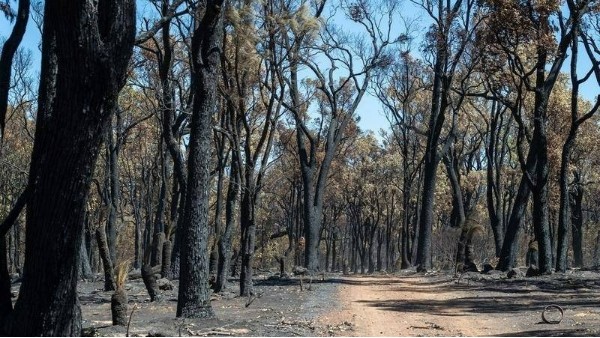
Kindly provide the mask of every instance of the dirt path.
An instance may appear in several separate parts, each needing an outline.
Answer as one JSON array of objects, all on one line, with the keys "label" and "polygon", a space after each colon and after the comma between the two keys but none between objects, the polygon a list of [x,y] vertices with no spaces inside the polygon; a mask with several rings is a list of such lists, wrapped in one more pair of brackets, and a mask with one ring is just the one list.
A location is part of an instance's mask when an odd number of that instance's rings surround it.
[{"label": "dirt path", "polygon": [[[516,280],[508,280],[498,277],[485,280],[477,275],[462,279],[459,283],[448,275],[428,276],[419,275],[390,277],[386,276],[354,277],[344,277],[339,280],[338,296],[341,301],[340,309],[328,314],[321,320],[325,323],[345,323],[353,330],[338,332],[329,331],[329,335],[360,336],[483,336],[506,335],[514,336],[565,335],[571,336],[596,335],[600,334],[600,287],[597,274],[582,279],[557,275],[548,279],[523,278]],[[558,326],[541,322],[541,313],[548,304],[559,304],[564,310],[564,319]]]}]

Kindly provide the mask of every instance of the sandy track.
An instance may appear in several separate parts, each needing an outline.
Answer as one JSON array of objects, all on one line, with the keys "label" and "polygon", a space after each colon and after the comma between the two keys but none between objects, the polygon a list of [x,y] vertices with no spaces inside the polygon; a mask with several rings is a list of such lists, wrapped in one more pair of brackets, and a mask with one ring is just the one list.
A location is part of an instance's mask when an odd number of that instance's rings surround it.
[{"label": "sandy track", "polygon": [[[588,284],[582,283],[576,288],[562,282],[557,290],[556,285],[536,280],[476,282],[464,279],[457,285],[456,280],[446,275],[432,276],[415,275],[399,277],[382,276],[344,277],[339,280],[341,285],[338,289],[339,309],[325,316],[326,323],[350,323],[353,330],[329,334],[348,336],[435,336],[552,335],[598,335],[600,318],[600,287],[591,278]],[[565,309],[565,318],[560,325],[552,325],[541,322],[541,312],[549,303],[557,303]]]}]

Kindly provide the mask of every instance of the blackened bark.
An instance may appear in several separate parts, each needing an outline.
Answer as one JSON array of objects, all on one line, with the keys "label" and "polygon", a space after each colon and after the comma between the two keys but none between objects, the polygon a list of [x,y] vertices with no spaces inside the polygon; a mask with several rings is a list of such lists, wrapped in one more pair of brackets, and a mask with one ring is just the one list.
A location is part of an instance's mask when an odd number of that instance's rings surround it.
[{"label": "blackened bark", "polygon": [[13,58],[18,49],[26,30],[27,23],[29,18],[30,0],[19,0],[19,1],[15,24],[10,35],[3,45],[2,51],[0,55],[0,145],[5,135],[6,115],[8,107],[8,99],[12,69]]},{"label": "blackened bark", "polygon": [[[118,206],[120,202],[120,179],[118,162],[120,151],[120,143],[118,134],[116,142],[113,133],[112,117],[106,131],[105,138],[106,156],[107,154],[105,178],[106,188],[106,199],[108,211],[108,215],[106,227],[106,236],[110,259],[114,266],[116,261],[117,227],[117,220]],[[117,118],[116,129],[120,128],[120,118]]]},{"label": "blackened bark", "polygon": [[233,152],[232,157],[231,169],[226,199],[225,212],[225,223],[222,235],[220,237],[218,242],[219,252],[219,260],[217,270],[217,276],[215,288],[215,292],[221,292],[227,288],[227,280],[229,276],[229,272],[231,263],[232,237],[235,226],[235,212],[239,190],[239,181],[238,160],[237,152]]},{"label": "blackened bark", "polygon": [[[485,147],[487,164],[486,171],[486,196],[487,208],[490,221],[490,225],[494,236],[495,252],[496,257],[500,257],[505,235],[505,228],[502,214],[503,210],[502,203],[501,172],[506,144],[504,138],[501,138],[502,124],[502,117],[505,110],[497,101],[492,101],[491,113],[488,131],[486,138],[487,143]],[[498,148],[500,142],[502,142],[499,149]],[[508,133],[507,129],[504,136]]]},{"label": "blackened bark", "polygon": [[249,296],[253,294],[253,285],[252,278],[253,272],[252,266],[254,254],[256,237],[256,228],[254,210],[254,205],[253,201],[250,201],[254,192],[243,192],[242,202],[240,206],[241,226],[241,254],[242,264],[240,276],[240,296]]},{"label": "blackened bark", "polygon": [[[453,60],[450,59],[450,50],[447,42],[450,32],[448,27],[458,18],[461,1],[457,1],[453,6],[449,0],[445,8],[441,1],[437,20],[448,21],[449,25],[437,25],[435,29],[439,37],[435,42],[435,62],[433,68],[433,81],[431,101],[431,111],[428,122],[427,139],[424,157],[424,176],[419,223],[419,238],[416,261],[418,271],[424,272],[432,269],[432,254],[431,241],[433,222],[433,212],[435,200],[436,174],[437,168],[443,152],[438,149],[449,103],[450,88],[456,64],[450,66],[449,63],[457,62],[459,55],[464,51],[463,47],[459,48]],[[446,143],[453,142],[453,138],[449,136]],[[470,10],[472,5],[467,4]]]},{"label": "blackened bark", "polygon": [[208,276],[209,194],[210,177],[209,168],[211,151],[212,117],[217,110],[217,84],[222,50],[221,46],[222,40],[221,36],[226,0],[207,0],[205,9],[199,8],[196,16],[199,21],[193,32],[192,41],[192,75],[194,98],[190,130],[187,193],[181,235],[181,261],[180,280],[177,309],[177,317],[194,318],[214,316],[210,301],[210,290],[208,282]]},{"label": "blackened bark", "polygon": [[[592,117],[598,109],[600,101],[597,101],[593,108],[580,118],[579,113],[579,87],[584,81],[578,79],[577,73],[578,59],[578,42],[579,27],[575,23],[571,33],[573,42],[571,44],[571,72],[570,76],[571,80],[571,124],[569,133],[563,147],[561,158],[560,185],[560,204],[559,211],[558,244],[556,263],[556,267],[557,271],[566,271],[567,263],[569,220],[578,222],[578,224],[572,223],[573,238],[572,238],[575,266],[581,267],[583,263],[582,252],[581,214],[581,197],[583,191],[579,181],[579,173],[575,171],[575,186],[573,192],[569,192],[568,181],[568,169],[571,158],[572,149],[575,143],[577,137],[579,126],[586,120]],[[589,48],[589,44],[585,43],[585,48],[597,67],[598,64]],[[580,208],[579,210],[573,210],[570,216],[569,209],[570,201],[572,199],[574,207]],[[595,74],[597,79],[600,83],[600,73],[596,66]]]},{"label": "blackened bark", "polygon": [[[6,235],[16,221],[27,202],[27,200],[31,190],[28,186],[17,200],[9,213],[0,225],[0,326],[2,323],[1,318],[5,318],[12,311],[11,286],[8,268],[6,240]],[[2,327],[0,327],[0,333],[2,333]]]},{"label": "blackened bark", "polygon": [[[549,171],[547,129],[546,123],[547,117],[546,113],[549,96],[549,92],[536,91],[535,98],[534,125],[534,129],[532,141],[529,152],[535,152],[536,164],[532,190],[533,210],[533,225],[538,243],[539,263],[539,273],[548,274],[552,272],[552,248],[550,232],[548,196],[548,177]],[[537,80],[543,82],[544,74],[545,59],[540,57],[540,65],[538,71]],[[538,83],[538,87],[543,86]]]},{"label": "blackened bark", "polygon": [[141,268],[142,262],[142,233],[141,235],[142,230],[139,222],[135,221],[134,236],[134,252],[133,269],[137,269]]},{"label": "blackened bark", "polygon": [[518,236],[522,226],[524,216],[529,199],[531,190],[523,174],[513,205],[502,248],[499,258],[499,262],[496,268],[498,270],[507,271],[515,267],[518,250]]},{"label": "blackened bark", "polygon": [[[173,166],[176,183],[173,184],[173,202],[172,206],[176,207],[178,199],[180,202],[178,208],[172,208],[171,217],[172,222],[177,223],[176,230],[176,234],[172,240],[170,258],[171,256],[170,269],[165,271],[165,264],[163,264],[163,276],[170,278],[178,278],[180,265],[180,241],[182,224],[186,198],[187,175],[185,167],[185,157],[178,141],[178,128],[176,124],[176,117],[173,99],[172,82],[170,78],[173,56],[173,44],[170,29],[172,14],[170,11],[169,1],[163,1],[161,9],[162,16],[167,19],[162,24],[161,35],[162,49],[162,53],[158,53],[159,66],[158,67],[161,86],[162,112],[162,137],[168,151],[173,161]],[[175,190],[175,186],[179,186],[180,190]],[[171,239],[167,232],[166,239]]]},{"label": "blackened bark", "polygon": [[79,272],[80,278],[88,279],[92,277],[92,271],[90,262],[88,254],[88,252],[86,249],[85,241],[82,240],[80,253],[81,257],[80,274]]},{"label": "blackened bark", "polygon": [[574,260],[573,265],[575,267],[583,267],[583,215],[582,200],[584,192],[584,188],[580,181],[579,173],[575,171],[575,177],[574,186],[571,190],[570,194],[571,198],[571,212],[572,234],[572,238],[573,256]]},{"label": "blackened bark", "polygon": [[[567,267],[568,238],[570,215],[569,211],[570,197],[568,183],[568,169],[570,157],[576,136],[576,129],[574,130],[572,124],[571,131],[567,139],[563,145],[559,183],[560,187],[560,198],[559,215],[558,236],[556,264],[556,270],[558,271],[565,272]],[[573,225],[573,234],[575,234],[575,225]],[[573,243],[575,243],[575,238],[573,238]]]},{"label": "blackened bark", "polygon": [[35,138],[29,176],[30,196],[28,200],[26,231],[26,247],[23,285],[13,313],[4,323],[3,332],[15,336],[72,336],[81,334],[81,314],[76,290],[80,260],[80,251],[88,191],[101,141],[107,126],[120,89],[124,83],[125,72],[132,52],[135,29],[135,3],[131,0],[118,1],[101,0],[95,3],[88,2],[54,1],[45,3],[44,23],[42,41],[42,61]]},{"label": "blackened bark", "polygon": [[180,204],[178,209],[177,224],[174,237],[172,246],[171,263],[171,269],[169,273],[168,278],[174,279],[178,279],[180,275],[180,269],[181,265],[180,256],[180,251],[182,239],[183,233],[182,235],[184,221],[185,203],[186,203],[185,192],[186,189],[185,186],[180,188],[180,196],[179,200]]},{"label": "blackened bark", "polygon": [[150,262],[152,266],[156,266],[162,264],[162,254],[165,237],[165,217],[167,186],[167,167],[165,154],[162,145],[160,147],[160,186],[158,198],[158,203],[154,218],[152,253]]},{"label": "blackened bark", "polygon": [[435,150],[428,150],[426,153],[426,159],[424,163],[424,176],[419,229],[417,254],[416,260],[417,270],[421,272],[432,270],[432,246],[431,239],[432,235],[434,196],[436,181],[437,160],[430,157],[435,155]]},{"label": "blackened bark", "polygon": [[[6,240],[5,235],[0,235],[0,318],[6,318],[10,313],[13,309],[12,305],[11,290],[11,281],[10,276],[8,270],[8,265],[6,251]],[[0,334],[2,331],[0,328]]]},{"label": "blackened bark", "polygon": [[152,302],[160,300],[160,292],[158,287],[157,282],[156,274],[153,268],[150,264],[143,264],[141,271],[143,281],[150,297],[150,301]]},{"label": "blackened bark", "polygon": [[452,193],[452,207],[450,223],[450,227],[461,227],[466,220],[464,203],[460,179],[460,174],[458,166],[458,160],[455,153],[454,147],[451,147],[442,159],[446,170]]},{"label": "blackened bark", "polygon": [[102,261],[104,272],[105,277],[104,282],[104,291],[111,291],[115,290],[114,269],[114,264],[110,256],[110,252],[106,233],[103,227],[99,227],[96,232],[96,236],[100,257]]},{"label": "blackened bark", "polygon": [[338,228],[335,228],[333,233],[332,236],[332,242],[331,247],[332,245],[331,254],[331,260],[332,258],[331,265],[331,272],[334,272],[339,270],[339,264],[338,257],[337,244],[339,235],[339,231]]},{"label": "blackened bark", "polygon": [[416,261],[417,267],[417,271],[424,272],[432,269],[432,246],[431,242],[433,223],[433,212],[435,200],[435,191],[437,175],[436,173],[440,158],[438,151],[438,145],[445,117],[447,107],[444,89],[444,80],[443,78],[444,66],[447,59],[447,51],[443,41],[438,41],[436,49],[437,53],[434,68],[434,76],[431,103],[431,112],[428,124],[427,142],[424,157],[424,165],[423,188],[421,198],[421,203],[419,233],[419,238]]},{"label": "blackened bark", "polygon": [[164,278],[168,278],[168,276],[171,270],[172,244],[170,240],[166,239],[163,244],[162,257],[161,272],[161,276]]},{"label": "blackened bark", "polygon": [[383,259],[382,250],[384,242],[384,237],[383,232],[380,228],[380,230],[377,237],[378,239],[377,249],[376,260],[377,258],[376,267],[377,271],[382,271],[383,267]]},{"label": "blackened bark", "polygon": [[112,319],[113,325],[119,325],[123,326],[127,325],[128,313],[127,315],[128,304],[128,300],[126,292],[123,286],[115,291],[111,297],[111,309]]},{"label": "blackened bark", "polygon": [[152,242],[152,250],[150,262],[151,266],[157,266],[161,264],[163,259],[163,250],[164,246],[165,236],[163,232],[157,232],[159,233],[155,233]]},{"label": "blackened bark", "polygon": [[[535,77],[533,120],[534,130],[529,150],[528,161],[530,156],[534,157],[534,169],[530,171],[529,164],[525,167],[525,177],[530,185],[532,193],[533,205],[533,222],[536,238],[538,242],[539,264],[540,273],[547,274],[552,273],[552,247],[549,221],[548,180],[549,167],[548,156],[547,124],[548,120],[547,112],[549,99],[554,86],[559,76],[562,65],[567,57],[567,51],[573,40],[577,36],[576,31],[582,16],[588,9],[589,2],[584,2],[578,7],[572,1],[568,3],[570,15],[568,22],[568,27],[563,27],[559,40],[554,50],[550,50],[549,46],[542,44],[536,45]],[[551,21],[548,12],[540,11],[530,16],[531,22],[538,36],[551,34],[553,30]],[[515,70],[520,76],[530,77],[519,70]],[[547,66],[551,60],[550,68]]]}]

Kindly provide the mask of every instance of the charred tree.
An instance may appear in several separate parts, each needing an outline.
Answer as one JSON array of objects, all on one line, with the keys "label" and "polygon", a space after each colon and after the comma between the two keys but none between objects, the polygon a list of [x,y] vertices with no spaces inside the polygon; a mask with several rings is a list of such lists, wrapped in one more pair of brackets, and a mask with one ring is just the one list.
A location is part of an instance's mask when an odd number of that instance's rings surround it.
[{"label": "charred tree", "polygon": [[[582,238],[581,227],[581,221],[576,214],[582,210],[569,212],[570,196],[573,196],[574,205],[581,208],[581,199],[577,200],[583,192],[582,188],[579,181],[579,174],[575,171],[575,194],[570,194],[568,185],[569,167],[571,156],[581,124],[593,116],[600,106],[600,99],[596,99],[594,106],[582,116],[579,115],[579,91],[580,85],[586,81],[586,78],[579,79],[577,74],[578,68],[578,56],[580,28],[578,22],[575,22],[571,31],[571,61],[570,65],[571,95],[571,123],[568,136],[563,145],[561,157],[561,163],[559,183],[560,183],[560,203],[559,212],[558,243],[556,263],[556,271],[566,272],[567,264],[569,220],[578,220],[578,226],[572,223],[573,239],[572,240],[576,266],[582,266],[581,243]],[[588,41],[584,38],[584,45],[593,66],[593,70],[598,84],[600,84],[600,70],[598,67],[600,64],[596,59]],[[576,242],[578,244],[577,253],[575,246]]]},{"label": "charred tree", "polygon": [[583,210],[582,201],[584,193],[584,189],[579,172],[574,172],[575,180],[574,178],[573,186],[570,190],[570,201],[572,234],[573,264],[574,267],[583,267]]},{"label": "charred tree", "polygon": [[217,87],[222,49],[222,29],[226,0],[206,0],[205,6],[198,6],[195,15],[198,21],[192,35],[192,57],[193,107],[190,130],[187,187],[185,206],[181,227],[178,231],[178,236],[181,242],[180,255],[180,280],[177,309],[177,317],[194,318],[214,317],[214,313],[210,303],[210,290],[208,282],[208,273],[209,197],[210,174],[209,169],[211,149],[212,117],[216,112],[218,100]]},{"label": "charred tree", "polygon": [[117,100],[117,95],[123,84],[135,36],[135,2],[130,0],[117,1],[101,0],[96,3],[63,1],[45,3],[42,42],[42,61],[35,140],[29,175],[30,194],[27,203],[26,246],[23,285],[12,315],[4,318],[3,333],[16,336],[69,336],[81,334],[81,315],[76,289],[80,259],[80,249],[85,216],[86,201],[94,168],[101,142]]},{"label": "charred tree", "polygon": [[6,124],[6,117],[8,106],[8,100],[11,78],[13,62],[13,59],[16,53],[25,33],[27,24],[29,18],[30,0],[19,0],[15,23],[8,39],[4,42],[0,56],[0,145],[2,142],[4,137]]},{"label": "charred tree", "polygon": [[[424,272],[432,269],[432,240],[434,216],[435,190],[437,183],[437,169],[440,161],[453,141],[452,132],[443,141],[442,134],[449,109],[453,107],[452,131],[464,95],[459,95],[458,104],[453,105],[450,97],[455,76],[464,53],[473,37],[479,22],[476,14],[478,6],[475,2],[458,0],[445,2],[439,1],[435,6],[433,2],[425,1],[421,4],[436,22],[432,28],[431,33],[430,49],[434,58],[431,102],[431,106],[426,135],[427,139],[423,163],[423,175],[419,221],[418,247],[416,254],[417,271]],[[468,76],[468,71],[462,76]]]}]

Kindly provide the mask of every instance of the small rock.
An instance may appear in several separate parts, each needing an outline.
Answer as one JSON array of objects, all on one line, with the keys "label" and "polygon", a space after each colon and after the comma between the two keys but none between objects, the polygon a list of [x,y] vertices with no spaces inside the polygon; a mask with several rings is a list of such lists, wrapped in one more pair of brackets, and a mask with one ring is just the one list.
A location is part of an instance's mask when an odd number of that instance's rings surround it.
[{"label": "small rock", "polygon": [[157,284],[159,289],[164,291],[169,290],[173,290],[174,288],[174,284],[169,280],[165,278],[162,278],[157,280]]}]

